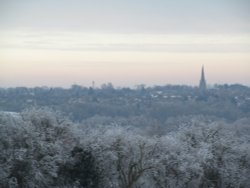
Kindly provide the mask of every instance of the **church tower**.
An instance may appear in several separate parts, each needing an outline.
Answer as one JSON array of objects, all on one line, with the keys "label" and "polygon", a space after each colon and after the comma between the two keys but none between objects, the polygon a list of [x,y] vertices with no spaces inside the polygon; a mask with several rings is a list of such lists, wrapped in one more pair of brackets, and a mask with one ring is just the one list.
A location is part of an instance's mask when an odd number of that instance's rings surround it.
[{"label": "church tower", "polygon": [[199,91],[201,96],[205,96],[206,94],[206,89],[207,91],[205,76],[204,70],[204,66],[202,66],[201,75],[201,77],[199,85]]}]

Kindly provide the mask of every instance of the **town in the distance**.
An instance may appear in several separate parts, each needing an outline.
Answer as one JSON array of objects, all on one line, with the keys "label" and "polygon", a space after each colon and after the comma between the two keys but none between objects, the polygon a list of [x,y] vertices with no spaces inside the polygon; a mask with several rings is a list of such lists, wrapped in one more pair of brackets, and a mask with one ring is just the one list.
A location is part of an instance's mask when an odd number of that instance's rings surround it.
[{"label": "town in the distance", "polygon": [[222,118],[229,121],[233,121],[242,117],[249,116],[250,112],[250,88],[246,86],[238,84],[232,84],[216,85],[208,87],[205,78],[205,74],[204,67],[202,66],[200,82],[198,86],[174,85],[170,85],[147,87],[142,84],[135,87],[137,88],[117,88],[113,87],[112,83],[103,84],[98,89],[93,82],[91,87],[86,87],[78,85],[73,85],[68,89],[57,87],[39,87],[29,88],[25,87],[7,88],[0,88],[0,111],[20,112],[25,109],[33,107],[37,108],[46,107],[61,111],[68,116],[74,121],[81,121],[96,116],[119,117],[145,116],[148,118],[158,119],[161,123],[172,117],[192,115],[201,115],[212,116],[218,118]]}]

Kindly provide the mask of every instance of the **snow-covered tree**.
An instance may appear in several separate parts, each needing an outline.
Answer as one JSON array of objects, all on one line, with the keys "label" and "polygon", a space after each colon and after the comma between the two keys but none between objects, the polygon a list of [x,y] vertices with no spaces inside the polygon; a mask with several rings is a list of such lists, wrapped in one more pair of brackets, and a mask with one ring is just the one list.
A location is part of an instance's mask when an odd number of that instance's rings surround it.
[{"label": "snow-covered tree", "polygon": [[0,114],[0,187],[12,188],[17,187],[38,188],[42,187],[109,188],[166,188],[184,188],[188,187],[197,188],[241,188],[250,187],[250,149],[249,122],[244,120],[229,124],[222,121],[209,121],[205,118],[186,117],[180,121],[179,130],[152,135],[148,134],[148,129],[138,128],[123,125],[126,121],[121,120],[123,126],[106,118],[112,125],[102,125],[90,126],[103,119],[93,120],[86,125],[74,124],[59,114],[48,109],[31,109],[18,114],[2,112]]}]

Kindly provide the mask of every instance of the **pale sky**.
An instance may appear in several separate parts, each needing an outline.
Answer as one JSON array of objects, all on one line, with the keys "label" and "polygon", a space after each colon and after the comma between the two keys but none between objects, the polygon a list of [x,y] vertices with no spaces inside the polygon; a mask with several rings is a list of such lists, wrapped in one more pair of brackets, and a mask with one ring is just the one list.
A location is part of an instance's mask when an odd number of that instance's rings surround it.
[{"label": "pale sky", "polygon": [[149,85],[182,84],[197,85],[200,77],[201,66],[204,65],[208,84],[239,83],[250,86],[250,0],[211,0],[207,1],[193,0],[94,0],[0,0],[0,87],[31,86],[59,86],[68,87],[73,84],[78,84],[89,87],[94,80],[97,85],[111,81],[115,86],[132,86],[143,83]]}]

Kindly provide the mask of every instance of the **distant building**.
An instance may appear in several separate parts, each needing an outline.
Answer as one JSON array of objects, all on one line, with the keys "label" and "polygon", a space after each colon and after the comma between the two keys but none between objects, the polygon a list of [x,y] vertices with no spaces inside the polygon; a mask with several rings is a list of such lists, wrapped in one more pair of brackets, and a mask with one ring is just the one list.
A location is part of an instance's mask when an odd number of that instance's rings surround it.
[{"label": "distant building", "polygon": [[205,79],[204,66],[202,66],[201,75],[201,77],[199,85],[199,89],[200,97],[206,97],[207,91],[206,80]]}]

